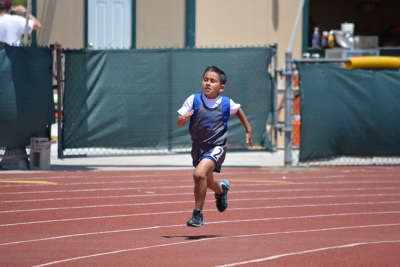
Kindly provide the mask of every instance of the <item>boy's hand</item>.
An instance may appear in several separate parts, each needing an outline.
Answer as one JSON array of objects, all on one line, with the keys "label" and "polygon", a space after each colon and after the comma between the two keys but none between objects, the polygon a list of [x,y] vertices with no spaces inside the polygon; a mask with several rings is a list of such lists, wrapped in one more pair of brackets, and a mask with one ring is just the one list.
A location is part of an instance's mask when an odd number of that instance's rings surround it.
[{"label": "boy's hand", "polygon": [[249,133],[250,132],[246,133],[246,143],[251,147],[253,146],[252,139],[252,134],[251,132]]},{"label": "boy's hand", "polygon": [[239,108],[235,114],[239,119],[243,125],[246,131],[246,143],[251,147],[253,146],[252,139],[252,130],[250,125],[242,109],[239,106]]},{"label": "boy's hand", "polygon": [[193,115],[194,111],[195,110],[191,110],[191,111],[184,115],[180,116],[178,116],[177,120],[177,124],[179,127],[183,127],[181,126],[185,125],[186,121]]},{"label": "boy's hand", "polygon": [[182,116],[181,115],[181,120],[183,120],[185,122],[193,115],[194,111],[195,110],[192,110],[186,114]]}]

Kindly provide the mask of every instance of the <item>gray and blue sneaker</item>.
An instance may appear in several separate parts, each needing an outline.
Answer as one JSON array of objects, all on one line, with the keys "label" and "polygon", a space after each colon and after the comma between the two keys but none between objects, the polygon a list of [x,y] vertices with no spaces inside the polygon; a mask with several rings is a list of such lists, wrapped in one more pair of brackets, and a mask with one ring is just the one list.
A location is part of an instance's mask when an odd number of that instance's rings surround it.
[{"label": "gray and blue sneaker", "polygon": [[219,195],[215,194],[216,202],[216,204],[218,211],[222,212],[225,211],[228,206],[228,201],[227,194],[229,190],[230,186],[230,183],[226,180],[222,180],[219,184],[221,185],[222,189],[222,193]]},{"label": "gray and blue sneaker", "polygon": [[196,227],[201,227],[204,223],[203,219],[203,215],[199,209],[195,209],[193,212],[191,219],[187,221],[187,226]]}]

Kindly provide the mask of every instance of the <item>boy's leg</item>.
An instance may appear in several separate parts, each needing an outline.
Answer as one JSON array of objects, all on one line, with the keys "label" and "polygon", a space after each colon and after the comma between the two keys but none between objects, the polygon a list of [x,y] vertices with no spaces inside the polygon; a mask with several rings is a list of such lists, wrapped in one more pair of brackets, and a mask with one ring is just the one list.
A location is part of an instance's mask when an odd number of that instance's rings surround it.
[{"label": "boy's leg", "polygon": [[[215,162],[212,160],[207,158],[203,158],[197,166],[193,174],[193,177],[195,185],[194,189],[195,203],[195,208],[201,210],[202,212],[204,204],[208,187],[214,191],[215,187],[220,193],[222,190],[218,184],[216,186],[213,177],[213,171],[215,168]],[[212,188],[208,186],[210,184]]]},{"label": "boy's leg", "polygon": [[202,212],[206,196],[207,190],[207,183],[209,179],[210,175],[215,168],[215,162],[207,158],[200,161],[195,170],[193,174],[194,183],[195,183],[194,189],[195,203],[195,208],[193,212],[192,216],[187,222],[187,226],[200,227],[204,224]]},{"label": "boy's leg", "polygon": [[[221,212],[221,209],[225,210],[227,206],[227,199],[225,200],[227,192],[229,189],[229,182],[224,180],[219,183],[214,179],[213,171],[215,167],[215,162],[209,159],[205,158],[199,164],[196,168],[193,177],[195,184],[194,190],[195,200],[195,209],[203,210],[204,203],[206,198],[207,188],[208,188],[214,191],[216,196],[222,196],[224,203],[222,204],[226,207],[222,208],[218,207]],[[226,187],[224,192],[222,185]]]},{"label": "boy's leg", "polygon": [[220,184],[214,179],[213,172],[210,172],[208,176],[207,177],[207,182],[208,188],[215,192],[216,194],[220,195],[222,192],[222,188]]},{"label": "boy's leg", "polygon": [[[198,159],[202,158],[197,165],[193,174],[193,177],[195,185],[194,189],[195,201],[195,208],[193,212],[192,216],[187,223],[188,226],[199,227],[204,224],[202,212],[206,196],[207,190],[209,188],[214,191],[216,196],[221,195],[225,201],[224,204],[225,205],[224,210],[226,209],[227,205],[226,191],[221,184],[215,182],[213,174],[213,171],[219,172],[222,164],[224,160],[226,152],[226,147],[217,146],[213,149],[208,152],[199,147],[194,146],[191,152],[194,166]],[[221,211],[219,205],[221,201],[217,201],[217,208]]]}]

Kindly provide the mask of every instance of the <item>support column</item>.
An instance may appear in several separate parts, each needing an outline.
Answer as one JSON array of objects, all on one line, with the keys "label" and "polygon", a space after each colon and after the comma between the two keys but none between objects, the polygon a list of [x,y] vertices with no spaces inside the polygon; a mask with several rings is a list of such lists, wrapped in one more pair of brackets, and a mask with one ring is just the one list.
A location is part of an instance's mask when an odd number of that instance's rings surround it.
[{"label": "support column", "polygon": [[293,68],[292,65],[292,52],[286,52],[285,67],[285,71],[284,71],[286,83],[285,98],[285,125],[284,129],[285,135],[285,150],[284,163],[285,167],[292,165],[292,135],[293,125],[292,120],[293,100],[292,77]]}]

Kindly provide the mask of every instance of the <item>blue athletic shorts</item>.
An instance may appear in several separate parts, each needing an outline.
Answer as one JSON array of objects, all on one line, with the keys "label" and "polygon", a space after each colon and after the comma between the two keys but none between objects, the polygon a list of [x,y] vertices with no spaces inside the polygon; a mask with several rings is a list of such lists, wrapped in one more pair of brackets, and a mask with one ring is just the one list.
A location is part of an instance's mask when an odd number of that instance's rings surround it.
[{"label": "blue athletic shorts", "polygon": [[207,158],[213,160],[216,164],[216,168],[212,171],[219,173],[220,173],[221,167],[225,159],[226,154],[227,150],[227,146],[206,146],[194,144],[192,144],[191,156],[192,156],[193,161],[193,165],[195,168],[199,164],[202,159]]}]

